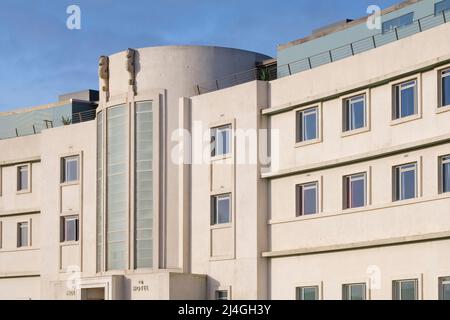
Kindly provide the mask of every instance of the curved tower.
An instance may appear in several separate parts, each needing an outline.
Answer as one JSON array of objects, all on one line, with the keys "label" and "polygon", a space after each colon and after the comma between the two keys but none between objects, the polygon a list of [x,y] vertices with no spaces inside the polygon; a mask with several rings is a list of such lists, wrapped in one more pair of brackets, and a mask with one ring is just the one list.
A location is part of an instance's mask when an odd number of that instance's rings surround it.
[{"label": "curved tower", "polygon": [[203,46],[169,46],[126,50],[108,57],[101,57],[99,66],[100,88],[100,102],[97,111],[97,272],[102,273],[127,270],[146,270],[150,272],[165,269],[189,272],[188,254],[182,252],[185,245],[180,237],[180,220],[178,198],[178,166],[170,160],[170,153],[175,144],[171,139],[172,134],[178,128],[179,98],[196,95],[196,83],[210,83],[225,76],[254,68],[255,64],[269,57],[257,53],[234,49]]}]

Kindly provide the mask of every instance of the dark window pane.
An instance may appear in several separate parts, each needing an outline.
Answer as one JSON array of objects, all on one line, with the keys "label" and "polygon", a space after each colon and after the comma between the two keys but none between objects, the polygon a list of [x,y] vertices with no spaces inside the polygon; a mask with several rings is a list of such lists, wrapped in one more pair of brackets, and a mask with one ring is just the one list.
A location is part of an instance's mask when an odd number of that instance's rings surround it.
[{"label": "dark window pane", "polygon": [[450,9],[450,0],[442,0],[444,1],[437,2],[435,5],[435,15],[441,14],[442,12],[447,10]]},{"label": "dark window pane", "polygon": [[450,104],[450,72],[449,75],[443,78],[442,79],[442,106],[449,106]]},{"label": "dark window pane", "polygon": [[312,112],[314,113],[310,113],[304,114],[303,120],[304,128],[303,136],[303,141],[313,140],[317,138],[317,116],[316,112]]},{"label": "dark window pane", "polygon": [[383,23],[382,28],[382,33],[385,33],[391,31],[395,28],[397,27],[398,28],[403,26],[408,25],[413,23],[414,14],[415,13],[411,12],[400,17],[389,20]]},{"label": "dark window pane", "polygon": [[450,281],[446,281],[442,283],[442,300],[450,300]]},{"label": "dark window pane", "polygon": [[352,180],[351,185],[351,206],[352,208],[356,208],[365,206],[365,180],[364,178],[360,178],[358,179]]},{"label": "dark window pane", "polygon": [[351,114],[351,118],[350,116],[351,122],[351,129],[353,130],[357,129],[362,128],[365,126],[365,105],[364,101],[359,101],[355,103],[352,103]]},{"label": "dark window pane", "polygon": [[317,190],[316,186],[311,187],[305,186],[304,189],[304,198],[303,196],[304,202],[304,210],[303,214],[306,215],[313,214],[317,213]]},{"label": "dark window pane", "polygon": [[230,222],[230,198],[227,197],[217,198],[217,223],[220,224],[226,223]]},{"label": "dark window pane", "polygon": [[365,286],[363,285],[353,285],[351,288],[351,300],[364,300],[365,292]]},{"label": "dark window pane", "polygon": [[[443,192],[450,192],[450,162],[448,163],[443,164],[442,174],[443,176]],[[449,159],[450,161],[450,158],[448,158]]]},{"label": "dark window pane", "polygon": [[401,173],[401,189],[400,200],[404,200],[414,198],[416,197],[416,174],[415,170],[408,170],[410,171],[405,171]]},{"label": "dark window pane", "polygon": [[414,281],[402,281],[400,284],[401,288],[401,292],[400,299],[403,300],[415,300],[416,298],[416,282]]},{"label": "dark window pane", "polygon": [[303,288],[303,300],[316,300],[316,288],[312,287],[307,287],[309,288]]},{"label": "dark window pane", "polygon": [[411,88],[402,89],[401,92],[401,117],[406,117],[415,114],[415,87],[409,87]]}]

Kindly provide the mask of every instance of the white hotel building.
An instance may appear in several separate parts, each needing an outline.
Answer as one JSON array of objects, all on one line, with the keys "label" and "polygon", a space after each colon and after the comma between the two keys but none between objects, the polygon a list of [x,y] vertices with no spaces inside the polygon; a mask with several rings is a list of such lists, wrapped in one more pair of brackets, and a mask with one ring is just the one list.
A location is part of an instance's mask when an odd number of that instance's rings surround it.
[{"label": "white hotel building", "polygon": [[[450,23],[450,0],[410,0],[382,11],[382,29],[368,29],[366,19],[348,20],[316,31],[309,37],[279,46],[276,60],[254,52],[216,47],[175,46],[132,49],[99,59],[99,92],[89,91],[61,96],[57,103],[0,114],[0,299],[427,299],[450,299]],[[179,128],[186,134],[179,140]]]}]

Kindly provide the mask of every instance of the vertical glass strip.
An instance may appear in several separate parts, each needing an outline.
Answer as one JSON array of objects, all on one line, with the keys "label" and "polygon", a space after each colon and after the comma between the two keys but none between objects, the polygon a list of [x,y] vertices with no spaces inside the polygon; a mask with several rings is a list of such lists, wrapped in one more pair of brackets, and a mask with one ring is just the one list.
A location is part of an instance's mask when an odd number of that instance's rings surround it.
[{"label": "vertical glass strip", "polygon": [[136,102],[135,115],[135,197],[135,268],[151,268],[153,265],[153,169],[152,161],[153,157],[153,124],[152,101]]},{"label": "vertical glass strip", "polygon": [[96,212],[97,218],[97,272],[102,271],[103,251],[104,251],[103,244],[103,192],[103,113],[100,112],[97,117],[97,208]]},{"label": "vertical glass strip", "polygon": [[107,253],[107,270],[118,270],[125,269],[127,265],[127,216],[128,209],[127,204],[127,127],[127,109],[125,105],[115,106],[107,110],[107,211],[106,219]]}]

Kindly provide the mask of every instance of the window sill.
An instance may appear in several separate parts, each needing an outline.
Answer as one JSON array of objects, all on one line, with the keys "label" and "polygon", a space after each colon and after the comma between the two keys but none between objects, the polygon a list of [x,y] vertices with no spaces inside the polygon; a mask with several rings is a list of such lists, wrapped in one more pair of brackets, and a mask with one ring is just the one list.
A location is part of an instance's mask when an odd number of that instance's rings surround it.
[{"label": "window sill", "polygon": [[422,118],[421,114],[417,114],[413,115],[397,119],[393,120],[391,120],[390,125],[393,126],[394,126],[409,122],[421,119]]},{"label": "window sill", "polygon": [[29,190],[21,190],[16,192],[16,195],[20,195],[27,194],[31,193],[31,190],[27,189]]},{"label": "window sill", "polygon": [[221,224],[211,225],[210,228],[211,230],[224,229],[232,228],[232,223],[223,223],[225,224]]},{"label": "window sill", "polygon": [[295,148],[299,148],[304,147],[315,144],[321,143],[322,141],[323,140],[319,138],[319,139],[310,140],[299,142],[298,141],[295,145]]},{"label": "window sill", "polygon": [[60,242],[60,245],[61,247],[76,246],[80,244],[79,241],[63,241],[65,242]]},{"label": "window sill", "polygon": [[450,105],[446,106],[438,107],[436,110],[436,114],[442,114],[440,113],[450,112]]},{"label": "window sill", "polygon": [[213,157],[211,157],[211,162],[215,162],[229,159],[231,158],[231,153],[228,154],[215,156]]},{"label": "window sill", "polygon": [[368,127],[365,127],[361,128],[349,131],[342,132],[341,137],[342,138],[348,137],[356,135],[365,133],[370,131],[370,128]]},{"label": "window sill", "polygon": [[70,186],[79,185],[79,181],[77,180],[78,181],[66,182],[60,183],[60,187],[65,187]]}]

